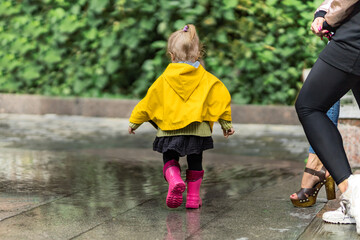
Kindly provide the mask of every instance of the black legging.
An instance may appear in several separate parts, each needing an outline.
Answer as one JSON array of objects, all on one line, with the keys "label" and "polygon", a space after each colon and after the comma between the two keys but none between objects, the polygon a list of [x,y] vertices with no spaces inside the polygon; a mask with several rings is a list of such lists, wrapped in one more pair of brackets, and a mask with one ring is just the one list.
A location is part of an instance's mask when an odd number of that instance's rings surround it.
[{"label": "black legging", "polygon": [[301,90],[295,105],[298,116],[309,142],[322,162],[338,185],[352,174],[350,166],[344,150],[342,138],[337,128],[326,115],[331,106],[351,89],[360,107],[360,76],[347,73],[334,67],[319,59],[318,59],[311,71]]},{"label": "black legging", "polygon": [[[202,152],[199,154],[195,154],[187,155],[188,168],[189,170],[202,171]],[[163,154],[163,160],[164,164],[169,161],[172,160],[180,161],[179,160],[179,153],[175,152],[177,151],[170,150],[164,153]]]}]

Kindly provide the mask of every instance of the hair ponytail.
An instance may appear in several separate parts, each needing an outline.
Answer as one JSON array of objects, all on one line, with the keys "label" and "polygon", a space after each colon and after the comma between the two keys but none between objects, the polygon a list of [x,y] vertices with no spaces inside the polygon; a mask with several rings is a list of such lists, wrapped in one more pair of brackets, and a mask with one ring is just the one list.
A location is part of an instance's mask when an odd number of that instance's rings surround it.
[{"label": "hair ponytail", "polygon": [[195,36],[196,35],[197,35],[195,26],[192,24],[189,24],[185,26],[188,26],[188,31],[190,34],[190,40],[193,40]]},{"label": "hair ponytail", "polygon": [[199,38],[197,34],[195,26],[192,24],[186,24],[182,30],[179,30],[171,34],[168,40],[168,44],[167,51],[170,56],[174,62],[185,61],[195,61],[200,60],[202,53],[202,47],[200,43]]}]

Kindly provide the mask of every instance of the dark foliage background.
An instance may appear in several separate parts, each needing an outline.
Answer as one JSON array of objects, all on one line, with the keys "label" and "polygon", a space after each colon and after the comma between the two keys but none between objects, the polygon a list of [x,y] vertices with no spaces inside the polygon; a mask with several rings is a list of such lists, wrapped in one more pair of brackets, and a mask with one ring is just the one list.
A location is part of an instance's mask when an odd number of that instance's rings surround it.
[{"label": "dark foliage background", "polygon": [[0,92],[37,94],[63,96],[108,97],[136,98],[144,96],[148,87],[162,73],[169,61],[165,53],[167,37],[174,31],[182,28],[187,23],[195,24],[206,50],[205,63],[207,69],[218,77],[225,83],[232,95],[234,102],[244,104],[292,104],[301,85],[301,73],[303,68],[311,67],[325,43],[321,41],[310,32],[310,26],[315,9],[323,1],[287,0],[183,0],[177,1],[151,0],[3,0],[0,3]]}]

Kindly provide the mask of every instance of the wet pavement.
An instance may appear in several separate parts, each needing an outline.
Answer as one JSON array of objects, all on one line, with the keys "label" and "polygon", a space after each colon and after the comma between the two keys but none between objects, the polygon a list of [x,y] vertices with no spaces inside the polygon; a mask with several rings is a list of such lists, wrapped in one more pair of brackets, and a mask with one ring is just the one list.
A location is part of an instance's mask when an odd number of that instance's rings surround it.
[{"label": "wet pavement", "polygon": [[323,222],[321,218],[322,214],[327,211],[331,211],[335,210],[340,207],[339,199],[340,193],[338,190],[337,195],[337,199],[329,201],[321,211],[317,215],[308,227],[300,237],[299,240],[306,240],[310,239],[317,240],[321,240],[325,239],[330,240],[335,240],[344,239],[348,240],[353,239],[360,239],[356,232],[356,224],[339,225],[341,224],[328,224]]},{"label": "wet pavement", "polygon": [[[90,118],[49,115],[41,116],[0,114],[0,239],[242,239],[309,239],[309,224],[320,218],[316,216],[325,204],[324,193],[322,189],[317,206],[305,209],[294,208],[289,200],[289,195],[298,189],[304,164],[303,160],[307,155],[307,142],[300,126],[250,125],[235,125],[236,135],[228,139],[222,138],[220,128],[216,125],[214,135],[215,149],[204,152],[204,166],[205,174],[201,192],[203,200],[203,208],[194,210],[186,210],[184,204],[175,210],[167,208],[165,202],[167,191],[167,185],[162,175],[162,166],[161,155],[152,151],[152,142],[156,132],[149,124],[145,124],[132,136],[127,135],[127,119]],[[353,239],[354,234],[347,237],[345,227],[340,226],[342,239]],[[182,170],[186,170],[186,161],[181,159]],[[332,236],[330,231],[322,229],[327,237]]]}]

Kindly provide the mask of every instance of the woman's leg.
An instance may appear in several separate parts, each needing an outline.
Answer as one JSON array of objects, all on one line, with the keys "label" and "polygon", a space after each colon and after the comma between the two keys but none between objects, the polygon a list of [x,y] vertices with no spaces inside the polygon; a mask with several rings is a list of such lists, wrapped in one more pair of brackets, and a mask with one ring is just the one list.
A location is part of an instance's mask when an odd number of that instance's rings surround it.
[{"label": "woman's leg", "polygon": [[[313,169],[317,171],[319,171],[322,169],[323,165],[320,160],[311,146],[309,148],[309,154],[308,159],[306,165],[307,168]],[[301,183],[301,188],[309,188],[313,187],[315,183],[319,182],[319,177],[313,175],[306,172],[304,172],[303,175]],[[327,115],[332,122],[337,126],[339,114],[340,104],[340,100],[339,100],[328,110]],[[296,193],[295,193],[289,197],[292,199],[296,199],[298,198]],[[326,172],[326,177],[328,177],[330,173]]]},{"label": "woman's leg", "polygon": [[[340,100],[339,100],[328,110],[327,115],[332,122],[337,126],[338,122],[340,107]],[[316,154],[310,144],[309,150],[309,154]]]},{"label": "woman's leg", "polygon": [[298,114],[299,119],[303,126],[304,130],[309,142],[323,163],[337,183],[338,185],[345,180],[351,175],[351,171],[343,146],[342,138],[337,128],[327,116],[326,113],[330,107],[348,91],[359,83],[360,77],[344,72],[326,63],[320,59],[317,60],[301,90],[295,106]]}]

